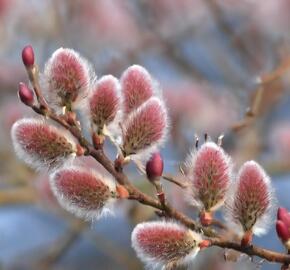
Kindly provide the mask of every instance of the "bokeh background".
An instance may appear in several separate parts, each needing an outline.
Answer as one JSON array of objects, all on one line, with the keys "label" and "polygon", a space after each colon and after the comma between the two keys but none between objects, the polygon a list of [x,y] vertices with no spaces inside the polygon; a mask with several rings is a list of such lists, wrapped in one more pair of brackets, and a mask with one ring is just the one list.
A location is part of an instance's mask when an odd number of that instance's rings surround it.
[{"label": "bokeh background", "polygon": [[[237,169],[242,162],[253,158],[261,163],[272,177],[280,205],[290,209],[290,100],[289,96],[290,80],[290,2],[286,0],[269,0],[265,1],[247,0],[102,0],[0,0],[0,232],[0,269],[22,270],[31,269],[87,269],[143,269],[130,246],[130,234],[135,223],[156,217],[152,210],[133,203],[121,203],[115,211],[115,215],[90,224],[77,219],[59,208],[50,191],[47,174],[32,171],[16,158],[11,145],[10,128],[14,121],[24,116],[33,114],[17,99],[17,86],[20,81],[28,82],[20,57],[21,49],[28,44],[34,46],[37,62],[41,70],[49,56],[59,47],[67,47],[75,49],[92,62],[99,77],[109,73],[119,78],[125,68],[133,64],[140,64],[147,68],[162,86],[171,117],[171,136],[162,152],[165,160],[165,173],[178,174],[178,167],[194,143],[195,134],[202,137],[206,131],[214,141],[221,134],[225,135],[224,146],[233,157]],[[239,263],[224,263],[224,251],[220,249],[211,249],[200,255],[192,269],[277,269],[277,265],[267,264],[256,257],[252,263],[246,256],[238,256],[226,250],[226,257]],[[190,215],[195,215],[194,210],[185,204],[181,190],[166,184],[169,199],[173,205]],[[276,237],[274,227],[267,236],[253,239],[255,243],[279,251],[284,249]],[[152,188],[133,166],[126,169],[134,183],[147,192],[152,193]],[[81,162],[97,166],[92,160],[85,159]]]}]

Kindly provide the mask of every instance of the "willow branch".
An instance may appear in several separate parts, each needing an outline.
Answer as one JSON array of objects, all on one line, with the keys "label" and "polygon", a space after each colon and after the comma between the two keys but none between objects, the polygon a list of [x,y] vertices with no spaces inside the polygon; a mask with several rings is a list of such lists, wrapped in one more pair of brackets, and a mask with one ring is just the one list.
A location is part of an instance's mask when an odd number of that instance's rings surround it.
[{"label": "willow branch", "polygon": [[277,252],[266,249],[256,246],[252,245],[247,247],[242,247],[240,243],[225,240],[219,239],[211,239],[211,244],[222,248],[232,249],[241,252],[250,256],[257,256],[270,262],[284,263],[289,264],[290,262],[290,255]]}]

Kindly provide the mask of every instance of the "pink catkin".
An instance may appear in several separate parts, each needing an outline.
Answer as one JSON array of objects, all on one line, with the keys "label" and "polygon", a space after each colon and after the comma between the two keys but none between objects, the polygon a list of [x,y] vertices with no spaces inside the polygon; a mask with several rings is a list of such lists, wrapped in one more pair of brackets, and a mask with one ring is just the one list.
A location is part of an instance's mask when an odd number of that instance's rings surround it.
[{"label": "pink catkin", "polygon": [[270,185],[270,180],[261,167],[257,163],[253,161],[249,161],[244,164],[241,168],[238,176],[236,193],[234,195],[233,203],[231,207],[232,217],[236,223],[240,223],[244,231],[245,232],[253,230],[257,222],[267,215],[272,205],[272,193]]},{"label": "pink catkin", "polygon": [[48,91],[47,95],[50,100],[56,102],[55,99],[58,99],[58,106],[65,106],[76,101],[79,96],[85,96],[88,87],[90,83],[90,79],[89,68],[84,60],[74,51],[70,49],[63,49],[61,48],[56,51],[51,58],[47,64],[45,70],[46,79],[48,82]]},{"label": "pink catkin", "polygon": [[109,186],[104,183],[101,178],[99,178],[95,175],[89,172],[76,169],[72,168],[73,169],[64,169],[59,171],[54,174],[53,178],[53,182],[54,190],[56,191],[57,197],[61,196],[60,201],[65,200],[75,206],[86,211],[97,210],[102,208],[111,197],[111,192]]},{"label": "pink catkin", "polygon": [[166,134],[167,122],[167,118],[165,109],[163,105],[159,99],[155,98],[151,98],[140,108],[130,116],[130,118],[126,121],[124,125],[123,142],[122,149],[125,156],[136,154],[140,151],[145,150],[149,147],[160,143]]},{"label": "pink catkin", "polygon": [[119,109],[120,103],[120,97],[118,91],[119,91],[118,87],[119,87],[117,79],[112,76],[108,75],[100,79],[96,85],[90,97],[89,103],[90,107],[90,113],[93,123],[101,130],[103,126],[111,123],[115,118]]},{"label": "pink catkin", "polygon": [[215,208],[224,202],[231,180],[231,163],[230,159],[226,153],[224,153],[223,149],[212,142],[209,142],[202,145],[198,152],[190,158],[195,160],[191,163],[189,159],[189,179],[192,184],[192,194],[195,200],[202,205],[203,210],[209,211]]},{"label": "pink catkin", "polygon": [[140,66],[135,65],[128,68],[123,74],[121,78],[121,85],[124,98],[124,110],[125,114],[128,114],[139,107],[151,97],[153,96],[154,88],[152,79],[150,75],[147,70]]},{"label": "pink catkin", "polygon": [[67,138],[59,129],[40,120],[32,119],[21,119],[14,124],[12,128],[12,136],[13,142],[16,152],[19,156],[23,160],[33,167],[44,167],[46,166],[51,167],[58,165],[72,154],[75,153],[75,147],[74,143]]},{"label": "pink catkin", "polygon": [[191,254],[195,256],[198,250],[198,245],[201,241],[200,236],[192,232],[180,225],[170,222],[148,222],[137,225],[132,234],[132,244],[139,258],[150,266],[152,267],[159,266],[173,266],[182,262],[185,257]]}]

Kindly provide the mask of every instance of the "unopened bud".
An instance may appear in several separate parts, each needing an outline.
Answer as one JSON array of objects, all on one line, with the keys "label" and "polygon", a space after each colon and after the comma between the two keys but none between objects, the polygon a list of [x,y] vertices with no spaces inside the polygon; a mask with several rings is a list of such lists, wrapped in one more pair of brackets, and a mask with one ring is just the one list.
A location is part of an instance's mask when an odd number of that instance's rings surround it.
[{"label": "unopened bud", "polygon": [[278,236],[281,240],[284,243],[288,241],[290,237],[290,234],[288,228],[285,223],[284,224],[281,220],[277,220],[279,221],[276,221],[276,231]]},{"label": "unopened bud", "polygon": [[250,245],[252,241],[253,237],[253,233],[250,231],[246,231],[248,232],[245,232],[243,237],[241,241],[241,246],[245,247]]},{"label": "unopened bud", "polygon": [[73,112],[69,111],[69,113],[68,111],[66,117],[68,124],[72,125],[72,126],[76,124],[76,121],[77,117],[75,112]]},{"label": "unopened bud", "polygon": [[92,137],[93,143],[95,148],[97,149],[101,148],[104,142],[105,138],[103,135],[99,135],[95,133],[93,133]]},{"label": "unopened bud", "polygon": [[29,88],[28,89],[27,85],[21,82],[19,85],[18,95],[20,99],[24,104],[28,106],[32,106],[34,102],[34,95],[33,91]]},{"label": "unopened bud", "polygon": [[286,226],[286,227],[290,228],[290,214],[286,208],[280,207],[279,206],[277,213],[277,219],[283,222]]},{"label": "unopened bud", "polygon": [[211,225],[213,219],[212,217],[212,213],[210,212],[202,211],[200,214],[200,221],[203,226],[207,226]]},{"label": "unopened bud", "polygon": [[202,240],[204,241],[200,242],[199,246],[200,250],[207,248],[211,246],[211,241],[207,240]]},{"label": "unopened bud", "polygon": [[160,153],[156,152],[158,153],[154,153],[146,165],[146,174],[148,179],[152,182],[159,180],[162,175],[164,166],[162,157],[161,157]]},{"label": "unopened bud", "polygon": [[23,64],[24,64],[26,68],[32,67],[34,64],[34,51],[31,45],[28,45],[24,47],[22,51],[22,56]]},{"label": "unopened bud", "polygon": [[83,156],[86,150],[80,145],[78,143],[76,146],[76,155],[79,156]]},{"label": "unopened bud", "polygon": [[125,199],[129,198],[129,193],[127,189],[122,185],[117,185],[116,187],[116,191],[119,198],[121,199]]}]

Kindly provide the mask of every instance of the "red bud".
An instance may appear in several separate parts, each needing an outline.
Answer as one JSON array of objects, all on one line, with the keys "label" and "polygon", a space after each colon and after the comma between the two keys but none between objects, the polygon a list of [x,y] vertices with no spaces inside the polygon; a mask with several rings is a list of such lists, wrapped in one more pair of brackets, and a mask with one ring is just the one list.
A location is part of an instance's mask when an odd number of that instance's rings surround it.
[{"label": "red bud", "polygon": [[31,45],[28,45],[24,47],[22,51],[22,59],[25,66],[26,67],[32,67],[34,64],[34,51]]},{"label": "red bud", "polygon": [[276,230],[277,234],[282,241],[283,242],[287,242],[290,237],[289,231],[285,223],[284,224],[281,220],[277,220],[279,221],[276,221]]},{"label": "red bud", "polygon": [[76,121],[77,117],[75,112],[73,112],[69,111],[69,113],[68,111],[66,115],[66,119],[68,123],[68,124],[73,125],[77,124],[76,123]]},{"label": "red bud", "polygon": [[211,241],[207,240],[203,240],[201,243],[200,241],[199,248],[202,250],[211,246]]},{"label": "red bud", "polygon": [[79,156],[83,156],[86,150],[80,145],[78,143],[76,146],[76,155]]},{"label": "red bud", "polygon": [[211,225],[213,219],[212,217],[212,213],[204,211],[203,210],[200,214],[200,221],[203,226],[207,226]]},{"label": "red bud", "polygon": [[248,231],[246,232],[245,232],[243,237],[241,241],[241,245],[244,247],[249,246],[251,243],[253,238],[253,234],[252,231]]},{"label": "red bud", "polygon": [[150,181],[154,182],[155,181],[162,176],[163,170],[163,166],[164,166],[162,157],[161,157],[160,153],[154,153],[146,165],[146,171],[147,177]]},{"label": "red bud", "polygon": [[286,208],[280,207],[278,209],[277,215],[277,219],[283,222],[286,226],[286,227],[290,228],[290,214]]},{"label": "red bud", "polygon": [[120,199],[125,199],[129,198],[129,193],[127,189],[123,186],[121,185],[117,185],[116,188],[117,193]]},{"label": "red bud", "polygon": [[99,135],[95,133],[93,133],[92,138],[94,146],[96,149],[100,149],[104,143],[105,137],[103,135]]},{"label": "red bud", "polygon": [[34,102],[34,95],[33,91],[26,86],[27,85],[23,83],[19,83],[19,87],[18,94],[20,99],[24,104],[28,106],[32,106]]}]

